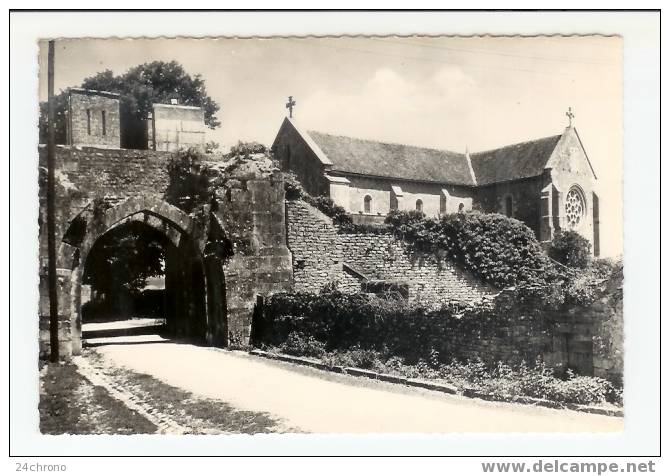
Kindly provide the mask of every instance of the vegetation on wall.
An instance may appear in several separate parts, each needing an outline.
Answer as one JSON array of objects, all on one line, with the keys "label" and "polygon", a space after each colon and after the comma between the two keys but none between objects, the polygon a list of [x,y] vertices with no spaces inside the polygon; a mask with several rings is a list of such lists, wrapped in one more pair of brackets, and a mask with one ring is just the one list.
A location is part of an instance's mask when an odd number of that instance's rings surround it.
[{"label": "vegetation on wall", "polygon": [[591,242],[575,231],[570,230],[566,231],[559,231],[555,236],[548,250],[548,255],[553,259],[566,266],[583,269],[587,267],[591,259]]},{"label": "vegetation on wall", "polygon": [[192,148],[184,151],[179,151],[173,154],[168,163],[168,174],[169,180],[165,195],[165,201],[190,214],[198,205],[208,203],[211,197],[211,192],[209,188],[209,169],[204,162],[202,154]]},{"label": "vegetation on wall", "polygon": [[419,211],[394,211],[387,216],[386,221],[394,235],[408,243],[412,251],[446,257],[467,269],[484,281],[498,287],[504,287],[521,283],[536,282],[547,277],[550,272],[550,264],[533,232],[523,222],[497,214],[471,213],[461,213],[444,215],[438,218],[427,218]]},{"label": "vegetation on wall", "polygon": [[564,233],[555,241],[556,245],[568,259],[564,265],[549,258],[531,230],[521,221],[499,214],[472,212],[443,215],[438,218],[431,218],[418,211],[392,211],[386,218],[384,225],[356,225],[344,208],[336,205],[330,197],[314,197],[305,192],[295,175],[291,173],[285,173],[286,199],[291,200],[302,200],[318,209],[331,218],[340,233],[390,233],[407,244],[409,253],[432,257],[439,261],[447,259],[472,273],[484,282],[498,288],[515,287],[515,294],[519,300],[536,300],[553,309],[565,304],[575,304],[586,305],[593,301],[603,282],[612,272],[613,264],[605,260],[591,260],[588,245],[583,238],[572,233]]},{"label": "vegetation on wall", "polygon": [[[547,335],[552,325],[536,302],[528,302],[508,307],[509,301],[501,300],[490,305],[461,309],[449,307],[431,311],[418,304],[388,300],[364,294],[346,294],[331,291],[319,293],[274,294],[255,318],[253,325],[254,345],[286,354],[316,358],[332,366],[357,367],[414,378],[441,379],[460,387],[475,388],[488,394],[521,395],[578,403],[594,403],[606,400],[619,401],[620,393],[613,385],[603,379],[578,376],[547,367],[536,358],[544,351],[543,343],[534,342],[535,336]],[[510,349],[497,353],[497,339],[503,349],[513,345],[514,360],[507,359]],[[503,337],[514,332],[517,327],[524,329],[524,335],[513,339]],[[480,348],[483,338],[491,350],[483,353]]]}]

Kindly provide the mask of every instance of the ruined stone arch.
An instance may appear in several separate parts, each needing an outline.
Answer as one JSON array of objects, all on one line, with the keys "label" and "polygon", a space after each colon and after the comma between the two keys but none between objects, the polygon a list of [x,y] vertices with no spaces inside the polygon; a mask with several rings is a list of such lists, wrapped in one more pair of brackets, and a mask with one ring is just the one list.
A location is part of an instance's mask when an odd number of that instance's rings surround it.
[{"label": "ruined stone arch", "polygon": [[[221,261],[205,257],[206,240],[210,233],[212,214],[201,220],[196,220],[178,208],[157,197],[132,197],[115,204],[101,200],[93,201],[70,221],[60,247],[61,259],[70,269],[70,307],[73,353],[77,353],[81,347],[82,306],[81,293],[87,258],[97,241],[105,235],[123,224],[131,222],[139,222],[161,233],[171,245],[167,251],[172,270],[166,269],[166,292],[168,277],[175,289],[170,289],[171,309],[175,320],[173,328],[176,334],[191,337],[196,336],[209,344],[226,345],[227,328],[225,298],[225,281],[221,269]],[[226,233],[218,219],[213,226],[219,237]]]}]

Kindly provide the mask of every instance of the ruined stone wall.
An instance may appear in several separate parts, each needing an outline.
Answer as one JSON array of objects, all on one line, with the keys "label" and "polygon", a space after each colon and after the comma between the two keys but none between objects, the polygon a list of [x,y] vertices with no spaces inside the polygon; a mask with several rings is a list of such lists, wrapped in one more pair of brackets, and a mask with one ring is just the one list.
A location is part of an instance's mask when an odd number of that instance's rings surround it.
[{"label": "ruined stone wall", "polygon": [[69,107],[68,136],[70,145],[106,148],[120,148],[120,123],[119,100],[118,95],[109,93],[99,93],[95,91],[72,89],[69,95]]},{"label": "ruined stone wall", "polygon": [[228,328],[227,345],[245,345],[249,343],[253,311],[259,296],[267,296],[276,292],[290,292],[293,288],[293,281],[290,252],[286,244],[286,226],[284,218],[284,183],[279,172],[268,178],[231,180],[226,187],[217,192],[218,209],[215,213],[233,247],[233,256],[224,263],[224,270]]},{"label": "ruined stone wall", "polygon": [[346,292],[360,292],[363,280],[381,280],[407,283],[409,290],[409,299],[422,301],[433,307],[454,302],[479,301],[485,296],[495,293],[495,289],[483,284],[471,275],[445,260],[438,263],[433,257],[414,258],[410,256],[405,244],[390,235],[368,234],[343,234],[336,231],[331,219],[312,206],[302,201],[287,201],[287,234],[288,246],[293,255],[293,271],[296,291],[318,292],[326,285],[337,281],[339,290]]},{"label": "ruined stone wall", "polygon": [[[290,291],[292,287],[291,257],[286,244],[286,231],[284,217],[284,184],[279,173],[230,181],[217,194],[217,207],[210,212],[209,205],[184,231],[187,239],[196,244],[195,255],[187,257],[192,264],[179,270],[185,276],[195,273],[207,273],[207,307],[217,315],[207,322],[207,342],[217,345],[248,344],[250,323],[257,297],[280,291]],[[57,264],[59,279],[59,316],[63,357],[79,352],[81,324],[77,310],[81,288],[81,267],[86,253],[63,241],[79,215],[97,199],[103,199],[116,218],[121,219],[142,209],[144,202],[163,220],[181,222],[169,212],[174,208],[165,203],[163,196],[169,181],[167,170],[170,153],[140,150],[61,147],[56,148],[56,226]],[[39,203],[40,273],[40,349],[44,356],[48,351],[48,326],[49,314],[47,280],[46,194],[46,147],[39,147],[40,183]],[[223,232],[233,245],[233,255],[222,261],[203,259],[203,248],[212,227],[211,215],[222,225]],[[189,298],[189,313],[202,314],[201,301]],[[225,285],[217,287],[223,295],[214,295],[211,276]],[[128,203],[135,204],[138,210],[126,209]],[[87,224],[84,220],[82,233],[87,233]]]},{"label": "ruined stone wall", "polygon": [[[71,273],[76,264],[76,248],[62,241],[74,218],[96,198],[108,198],[115,202],[130,196],[162,196],[168,183],[167,170],[168,154],[147,151],[64,146],[56,146],[55,175],[56,180],[55,213],[59,309],[59,334],[61,342],[61,354],[65,356],[78,352],[80,345],[78,334],[81,323],[76,321],[74,307],[78,301],[80,289],[76,273]],[[40,353],[43,357],[49,353],[49,308],[47,270],[46,197],[46,146],[39,146],[39,248],[40,304],[39,309]]]},{"label": "ruined stone wall", "polygon": [[286,230],[287,242],[293,257],[293,272],[296,291],[317,293],[327,284],[338,282],[345,285],[347,289],[356,289],[357,280],[343,273],[342,266],[342,244],[331,219],[315,208],[304,202],[297,200],[286,202],[287,225]]},{"label": "ruined stone wall", "polygon": [[469,273],[458,268],[452,263],[445,259],[439,261],[431,256],[411,256],[406,244],[387,234],[340,234],[343,247],[343,259],[371,279],[385,280],[406,283],[409,288],[409,298],[413,301],[419,301],[431,307],[457,302],[466,302],[479,301],[485,296],[495,294],[496,290],[484,284]]}]

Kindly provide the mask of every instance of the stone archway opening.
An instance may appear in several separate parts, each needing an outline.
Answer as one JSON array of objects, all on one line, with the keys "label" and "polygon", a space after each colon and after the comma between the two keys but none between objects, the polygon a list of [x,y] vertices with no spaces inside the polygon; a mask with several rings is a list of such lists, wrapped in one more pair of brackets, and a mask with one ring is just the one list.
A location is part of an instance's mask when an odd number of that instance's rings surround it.
[{"label": "stone archway opening", "polygon": [[83,337],[92,336],[135,336],[156,333],[167,334],[168,296],[175,291],[165,287],[165,271],[168,266],[175,267],[173,263],[167,265],[168,256],[176,256],[175,246],[165,234],[139,220],[130,220],[111,229],[96,240],[91,249],[83,266],[81,290],[81,317]]},{"label": "stone archway opening", "polygon": [[[92,322],[137,321],[142,320],[151,327],[150,331],[200,344],[226,345],[227,321],[225,282],[222,269],[224,259],[233,252],[220,224],[201,220],[196,224],[189,215],[161,200],[129,199],[119,204],[100,207],[83,212],[72,221],[64,239],[68,249],[74,248],[72,255],[71,292],[72,300],[71,311],[73,351],[82,345],[82,339],[99,337],[100,333],[87,335],[87,324]],[[143,330],[116,326],[125,329],[120,335],[140,335]],[[115,335],[114,326],[108,326],[107,335]]]}]

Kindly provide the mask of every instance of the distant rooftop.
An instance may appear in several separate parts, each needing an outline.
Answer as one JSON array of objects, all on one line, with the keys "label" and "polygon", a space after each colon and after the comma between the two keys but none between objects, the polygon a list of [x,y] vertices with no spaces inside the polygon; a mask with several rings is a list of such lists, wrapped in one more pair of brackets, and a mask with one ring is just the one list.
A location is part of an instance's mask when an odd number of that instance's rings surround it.
[{"label": "distant rooftop", "polygon": [[69,93],[75,93],[89,95],[94,95],[103,96],[116,99],[120,98],[120,94],[107,91],[103,91],[95,90],[80,88],[69,88]]}]

